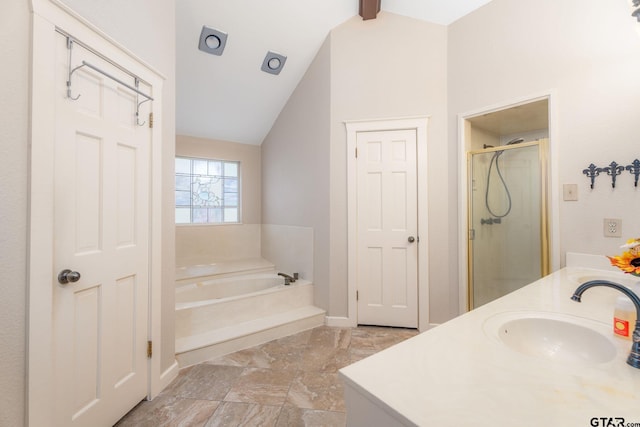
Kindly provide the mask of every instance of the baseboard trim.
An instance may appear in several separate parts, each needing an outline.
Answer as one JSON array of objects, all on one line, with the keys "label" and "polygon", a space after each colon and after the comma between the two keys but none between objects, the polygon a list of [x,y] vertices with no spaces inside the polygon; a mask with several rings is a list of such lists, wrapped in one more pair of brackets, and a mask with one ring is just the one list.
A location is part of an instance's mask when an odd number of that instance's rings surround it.
[{"label": "baseboard trim", "polygon": [[[357,322],[347,317],[329,316],[325,316],[325,322],[326,326],[337,327],[357,327]],[[436,327],[441,324],[435,323],[429,323],[427,329],[428,330]]]},{"label": "baseboard trim", "polygon": [[[160,375],[159,384],[160,388],[159,389],[160,393],[163,390],[178,376],[180,368],[178,362],[174,359],[173,364]],[[156,396],[151,396],[152,399]]]},{"label": "baseboard trim", "polygon": [[357,322],[347,317],[327,316],[325,318],[325,325],[333,327],[357,327]]}]

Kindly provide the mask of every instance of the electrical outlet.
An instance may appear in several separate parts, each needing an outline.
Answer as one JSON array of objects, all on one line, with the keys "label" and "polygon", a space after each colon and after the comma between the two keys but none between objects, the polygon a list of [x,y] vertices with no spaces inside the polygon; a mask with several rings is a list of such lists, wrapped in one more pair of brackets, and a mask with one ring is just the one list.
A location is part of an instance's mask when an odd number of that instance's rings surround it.
[{"label": "electrical outlet", "polygon": [[622,226],[620,219],[606,219],[605,217],[604,222],[604,229],[603,229],[605,237],[622,237],[621,225]]}]

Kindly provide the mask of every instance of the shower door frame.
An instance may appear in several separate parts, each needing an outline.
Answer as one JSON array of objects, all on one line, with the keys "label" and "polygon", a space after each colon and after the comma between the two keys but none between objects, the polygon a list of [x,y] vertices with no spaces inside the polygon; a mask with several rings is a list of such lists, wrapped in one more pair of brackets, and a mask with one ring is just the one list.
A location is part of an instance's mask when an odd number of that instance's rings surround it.
[{"label": "shower door frame", "polygon": [[559,155],[558,137],[558,97],[556,90],[550,89],[545,91],[482,107],[457,114],[458,136],[457,143],[458,157],[458,269],[458,314],[469,311],[468,292],[468,270],[467,249],[469,233],[467,211],[468,178],[466,153],[470,150],[469,141],[470,132],[468,120],[481,115],[492,113],[530,103],[542,100],[548,100],[548,186],[547,199],[549,243],[549,261],[550,271],[555,271],[560,268],[559,217],[559,203],[560,199],[558,159]]},{"label": "shower door frame", "polygon": [[473,156],[503,151],[503,152],[537,146],[538,148],[538,163],[540,171],[540,228],[539,232],[540,240],[540,272],[542,277],[550,273],[550,261],[548,207],[548,141],[546,138],[533,141],[520,143],[516,145],[506,146],[501,146],[479,150],[473,150],[467,151],[467,209],[466,213],[468,234],[466,250],[467,250],[467,310],[474,309],[474,288],[475,284],[473,262],[474,264],[473,254],[474,228],[472,223],[473,215],[473,193],[468,189],[472,188],[471,180],[473,175],[472,171],[473,167]]}]

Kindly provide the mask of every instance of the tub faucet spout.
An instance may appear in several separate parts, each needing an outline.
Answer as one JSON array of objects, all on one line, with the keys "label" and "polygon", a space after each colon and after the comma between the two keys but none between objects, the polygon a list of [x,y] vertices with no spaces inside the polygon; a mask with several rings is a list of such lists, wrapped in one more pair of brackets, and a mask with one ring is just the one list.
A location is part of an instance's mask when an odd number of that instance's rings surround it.
[{"label": "tub faucet spout", "polygon": [[581,297],[584,291],[592,287],[599,286],[609,287],[617,290],[621,292],[631,299],[636,309],[636,322],[632,337],[632,341],[633,341],[630,353],[626,363],[635,368],[640,369],[640,298],[632,291],[624,286],[617,283],[604,280],[593,280],[584,283],[579,286],[576,289],[571,299],[577,302],[581,302]]},{"label": "tub faucet spout", "polygon": [[284,277],[285,281],[285,285],[290,285],[290,283],[294,283],[298,278],[298,273],[293,273],[293,276],[291,276],[281,272],[278,273],[278,275]]}]

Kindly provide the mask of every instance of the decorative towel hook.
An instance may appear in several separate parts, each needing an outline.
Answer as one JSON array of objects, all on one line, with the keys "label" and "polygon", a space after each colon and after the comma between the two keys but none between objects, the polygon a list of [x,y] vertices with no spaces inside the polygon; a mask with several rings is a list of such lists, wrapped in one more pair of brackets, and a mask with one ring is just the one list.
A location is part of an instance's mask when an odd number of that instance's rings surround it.
[{"label": "decorative towel hook", "polygon": [[612,161],[608,167],[602,168],[602,171],[606,172],[608,175],[612,177],[612,188],[615,188],[616,178],[619,175],[624,171],[624,166],[619,165],[614,161]]},{"label": "decorative towel hook", "polygon": [[636,159],[632,162],[632,164],[626,166],[625,169],[629,171],[635,178],[634,182],[634,186],[637,187],[640,174],[640,160]]},{"label": "decorative towel hook", "polygon": [[[145,102],[149,101],[150,99],[149,97],[141,102],[138,102],[139,98],[139,93],[140,92],[136,92],[136,109],[135,116],[136,124],[139,126],[143,126],[147,122],[145,121],[141,123],[139,121],[139,110],[141,105]],[[139,91],[139,79],[135,77],[135,89]]]},{"label": "decorative towel hook", "polygon": [[135,115],[136,119],[136,124],[139,126],[144,126],[146,122],[147,121],[145,121],[141,123],[139,121],[139,111],[140,105],[141,105],[145,102],[149,101],[149,99],[147,99],[139,103],[137,103],[136,111]]},{"label": "decorative towel hook", "polygon": [[67,98],[75,101],[79,99],[81,95],[79,94],[75,98],[71,94],[71,79],[74,72],[78,69],[84,66],[84,64],[81,65],[72,69],[71,63],[72,57],[73,40],[71,37],[67,37],[68,61],[68,78],[66,83],[67,87]]},{"label": "decorative towel hook", "polygon": [[590,188],[593,189],[594,187],[594,183],[595,179],[600,173],[603,169],[597,167],[592,163],[591,163],[588,168],[583,170],[582,172],[589,178],[590,178]]}]

